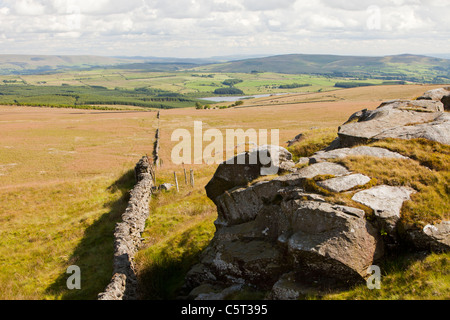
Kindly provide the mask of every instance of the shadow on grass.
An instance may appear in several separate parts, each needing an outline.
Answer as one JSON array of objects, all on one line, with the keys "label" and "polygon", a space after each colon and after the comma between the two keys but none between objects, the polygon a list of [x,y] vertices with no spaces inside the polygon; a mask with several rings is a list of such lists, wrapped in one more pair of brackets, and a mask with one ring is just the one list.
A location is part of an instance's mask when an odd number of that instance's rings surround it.
[{"label": "shadow on grass", "polygon": [[138,276],[140,285],[140,296],[142,300],[175,300],[178,296],[186,293],[181,291],[188,271],[199,261],[200,255],[208,244],[212,235],[204,231],[201,225],[199,225],[186,231],[175,238],[170,239],[164,247],[158,250],[153,251],[147,255],[147,260],[151,263],[139,272]]},{"label": "shadow on grass", "polygon": [[114,240],[114,233],[116,224],[120,221],[122,214],[124,213],[129,201],[129,191],[134,187],[135,181],[135,175],[134,170],[130,170],[108,188],[108,192],[113,193],[120,192],[121,197],[115,201],[103,205],[110,211],[98,219],[98,220],[85,230],[84,236],[70,257],[68,265],[77,265],[81,270],[81,290],[69,290],[66,283],[71,274],[61,274],[54,283],[49,286],[46,290],[47,294],[58,296],[61,300],[96,300],[99,293],[104,291],[111,279],[113,270]]}]

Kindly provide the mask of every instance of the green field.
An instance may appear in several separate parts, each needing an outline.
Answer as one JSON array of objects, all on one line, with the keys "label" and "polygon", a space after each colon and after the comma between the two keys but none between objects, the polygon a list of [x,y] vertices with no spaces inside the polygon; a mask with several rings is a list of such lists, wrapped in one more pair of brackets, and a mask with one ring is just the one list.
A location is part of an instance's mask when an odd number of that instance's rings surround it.
[{"label": "green field", "polygon": [[272,73],[196,73],[184,71],[176,72],[153,72],[134,70],[120,70],[101,69],[85,71],[71,71],[60,73],[37,75],[19,75],[0,76],[0,104],[9,105],[24,105],[62,107],[78,107],[89,106],[94,108],[111,107],[122,109],[126,106],[163,109],[193,107],[200,98],[215,96],[214,91],[221,88],[231,88],[225,84],[227,80],[235,79],[240,81],[234,87],[243,91],[245,95],[285,93],[308,93],[340,89],[334,86],[342,82],[362,84],[380,85],[384,82],[378,79],[368,80],[360,80],[356,78],[348,78],[314,75],[299,75]]},{"label": "green field", "polygon": [[[182,94],[200,94],[204,93],[211,94],[216,88],[228,87],[222,83],[230,79],[239,79],[244,81],[235,86],[240,88],[247,94],[254,94],[262,92],[277,92],[277,86],[296,83],[313,85],[301,90],[316,91],[320,88],[333,87],[336,82],[345,81],[345,79],[336,77],[313,75],[294,75],[275,73],[260,73],[256,74],[246,73],[217,73],[177,72],[151,72],[135,70],[116,70],[100,69],[95,70],[37,75],[19,76],[12,75],[8,76],[0,76],[0,84],[9,85],[57,86],[99,86],[111,89],[133,89],[143,87],[166,91],[176,92]],[[375,84],[383,81],[374,81]]]},{"label": "green field", "polygon": [[202,98],[218,95],[222,92],[243,95],[274,94],[281,93],[311,93],[363,86],[390,84],[438,84],[450,82],[450,60],[414,55],[405,55],[378,57],[370,57],[292,54],[219,63],[193,59],[160,59],[142,58],[135,60],[88,56],[28,56],[0,55],[0,104],[15,105],[28,105],[61,107],[130,109],[130,107],[166,109],[192,107]]},{"label": "green field", "polygon": [[130,106],[160,109],[167,109],[187,107],[191,107],[196,101],[178,94],[166,91],[144,87],[132,89],[123,89],[119,88],[111,89],[101,86],[77,86],[65,84],[60,86],[48,85],[45,86],[41,85],[18,84],[14,82],[0,86],[0,103],[5,105],[53,107],[91,108],[98,109],[100,105],[109,107],[120,106],[119,108],[126,106]]}]

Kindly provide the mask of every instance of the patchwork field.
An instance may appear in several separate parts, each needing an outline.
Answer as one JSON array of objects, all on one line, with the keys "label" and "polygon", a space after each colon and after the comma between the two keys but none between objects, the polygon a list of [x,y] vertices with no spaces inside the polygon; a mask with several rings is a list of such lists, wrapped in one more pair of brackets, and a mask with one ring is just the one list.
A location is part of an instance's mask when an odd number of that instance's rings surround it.
[{"label": "patchwork field", "polygon": [[[159,122],[154,111],[103,111],[0,106],[0,299],[94,299],[109,281],[112,273],[113,235],[114,226],[126,206],[128,194],[134,183],[133,167],[144,154],[152,155],[156,128],[161,127],[161,155],[163,166],[158,170],[157,181],[173,183],[174,170],[182,177],[183,167],[171,163],[171,150],[178,143],[170,138],[175,129],[186,129],[193,133],[194,121],[202,121],[205,129],[280,129],[280,146],[302,132],[316,131],[326,133],[327,139],[337,133],[337,129],[351,114],[364,108],[373,109],[382,101],[396,98],[414,98],[426,91],[440,86],[378,86],[327,92],[247,100],[242,107],[222,110],[195,110],[194,108],[163,110]],[[146,247],[137,258],[143,279],[177,270],[182,273],[206,244],[214,232],[212,223],[216,215],[215,208],[205,195],[204,187],[214,173],[215,165],[186,165],[185,169],[194,169],[197,183],[193,189],[182,184],[180,193],[173,192],[156,196],[151,206],[153,214],[149,220],[146,235]],[[82,291],[69,291],[66,287],[66,269],[74,263],[82,268]],[[104,85],[109,82],[112,88],[120,84],[120,75],[116,74],[117,79],[89,80],[91,85]],[[174,279],[175,283],[164,292],[163,297],[170,297],[181,279]],[[71,79],[47,79],[49,84],[66,83]],[[24,78],[28,84],[39,80],[29,76]],[[170,263],[173,269],[163,269],[160,265]],[[185,85],[180,85],[180,92],[186,89]],[[288,82],[302,80],[290,78]],[[195,226],[202,226],[203,233]],[[263,84],[258,82],[253,88]]]},{"label": "patchwork field", "polygon": [[[69,71],[61,73],[38,75],[18,75],[0,76],[0,83],[7,85],[28,85],[44,87],[49,86],[84,86],[103,87],[113,90],[117,88],[128,90],[142,87],[179,93],[195,97],[208,97],[218,88],[228,87],[222,83],[226,80],[235,79],[243,80],[234,87],[242,90],[247,95],[274,93],[316,92],[320,90],[331,90],[337,82],[352,81],[363,83],[382,84],[383,80],[371,79],[367,80],[317,75],[292,75],[267,72],[254,74],[248,73],[224,73],[188,71],[170,72],[153,72],[138,70],[116,70],[100,69],[85,71]],[[306,84],[310,86],[288,89],[280,87],[281,85]]]}]

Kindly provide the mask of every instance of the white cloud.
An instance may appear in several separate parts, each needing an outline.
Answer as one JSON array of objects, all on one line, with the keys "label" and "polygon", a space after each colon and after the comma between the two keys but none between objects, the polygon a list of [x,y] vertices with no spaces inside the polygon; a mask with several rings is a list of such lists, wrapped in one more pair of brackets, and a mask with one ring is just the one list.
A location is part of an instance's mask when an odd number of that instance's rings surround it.
[{"label": "white cloud", "polygon": [[243,0],[242,2],[244,6],[247,10],[254,11],[259,11],[276,10],[285,9],[291,7],[297,1],[295,0],[263,0],[265,1],[257,0]]},{"label": "white cloud", "polygon": [[[393,52],[411,52],[412,48],[426,53],[433,50],[428,46],[419,47],[416,43],[436,43],[431,48],[438,48],[442,52],[450,52],[450,44],[447,39],[450,33],[448,0],[311,0],[307,1],[291,0],[111,0],[0,0],[0,34],[13,41],[7,46],[0,46],[0,53],[38,53],[43,50],[47,53],[102,54],[123,55],[153,55],[186,56],[202,56],[243,53],[281,53],[333,51],[337,53],[347,53],[360,52],[385,54]],[[376,11],[366,10],[374,4]]]},{"label": "white cloud", "polygon": [[9,14],[10,10],[8,7],[4,7],[0,8],[0,13],[1,15],[5,15]]},{"label": "white cloud", "polygon": [[39,1],[33,0],[15,0],[13,8],[12,6],[13,12],[20,16],[22,15],[29,16],[27,15],[33,16],[40,15],[44,14],[45,10],[45,6]]}]

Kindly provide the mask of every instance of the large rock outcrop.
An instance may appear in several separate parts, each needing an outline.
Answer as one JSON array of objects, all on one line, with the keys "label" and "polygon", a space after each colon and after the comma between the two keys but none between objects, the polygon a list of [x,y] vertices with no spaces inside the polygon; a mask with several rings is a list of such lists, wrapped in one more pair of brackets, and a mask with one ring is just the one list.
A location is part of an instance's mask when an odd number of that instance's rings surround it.
[{"label": "large rock outcrop", "polygon": [[404,202],[410,199],[411,194],[416,193],[413,189],[405,187],[397,187],[382,185],[370,189],[357,192],[352,199],[371,208],[374,212],[374,214],[379,224],[379,228],[391,234],[395,232],[396,225],[401,218],[401,209]]},{"label": "large rock outcrop", "polygon": [[[217,204],[218,218],[215,223],[217,230],[213,240],[203,254],[200,263],[193,267],[187,275],[185,286],[190,299],[225,299],[227,295],[240,290],[246,285],[267,292],[268,299],[297,299],[308,294],[326,292],[362,282],[369,276],[366,270],[388,251],[399,248],[399,235],[401,231],[404,239],[418,249],[446,251],[450,250],[450,223],[446,221],[420,228],[400,224],[402,206],[416,191],[410,188],[382,185],[373,187],[372,178],[357,172],[351,172],[343,166],[332,161],[351,156],[362,156],[386,159],[409,159],[400,154],[381,148],[360,146],[368,141],[387,138],[424,138],[443,143],[450,144],[449,114],[444,112],[442,99],[412,101],[397,100],[384,103],[374,111],[364,110],[353,115],[339,130],[339,139],[328,148],[300,161],[305,167],[298,169],[293,168],[290,154],[283,149],[279,149],[281,161],[275,165],[285,174],[266,181],[253,181],[263,175],[261,171],[262,165],[222,164],[206,188],[208,196]],[[340,197],[352,200],[346,205],[332,202]],[[234,158],[248,160],[251,153],[246,153]]]},{"label": "large rock outcrop", "polygon": [[389,138],[408,139],[419,138],[423,138],[445,144],[450,144],[450,115],[444,112],[444,107],[443,103],[439,101],[419,100],[394,100],[383,104],[375,110],[364,110],[356,113],[343,125],[339,129],[338,135],[339,135],[338,141],[332,144],[332,149],[336,149],[354,146],[364,144],[373,140],[379,140]]},{"label": "large rock outcrop", "polygon": [[359,146],[352,148],[343,148],[327,151],[322,151],[318,152],[309,158],[307,158],[307,163],[314,163],[328,161],[338,159],[342,159],[351,156],[367,156],[379,158],[392,159],[408,159],[400,154],[383,148],[364,146]]},{"label": "large rock outcrop", "polygon": [[[365,280],[367,268],[383,254],[382,240],[377,229],[366,219],[364,210],[352,207],[327,203],[321,195],[306,191],[308,183],[317,176],[352,177],[351,172],[337,164],[325,162],[315,164],[291,174],[278,177],[270,181],[263,181],[247,187],[235,188],[228,190],[215,198],[219,216],[216,222],[217,231],[213,240],[203,256],[201,263],[192,269],[187,278],[187,287],[194,290],[207,284],[221,285],[224,290],[239,284],[245,284],[271,291],[279,293],[281,283],[286,284],[286,274],[292,274],[292,279],[301,279],[292,284],[306,290],[315,284],[310,279],[319,279],[321,289],[326,290],[332,287],[345,287]],[[211,293],[211,298],[217,297],[217,293]],[[203,293],[202,298],[209,297]]]},{"label": "large rock outcrop", "polygon": [[450,110],[450,87],[445,87],[447,88],[441,88],[428,91],[423,95],[420,97],[416,99],[418,100],[427,100],[440,101],[443,103],[445,111],[446,110]]},{"label": "large rock outcrop", "polygon": [[288,171],[292,171],[295,165],[292,161],[292,154],[284,148],[276,146],[261,146],[250,151],[242,153],[233,158],[229,159],[219,166],[215,174],[206,187],[206,191],[209,198],[215,201],[216,197],[222,194],[226,191],[239,186],[247,186],[248,183],[262,176],[273,175]]}]

